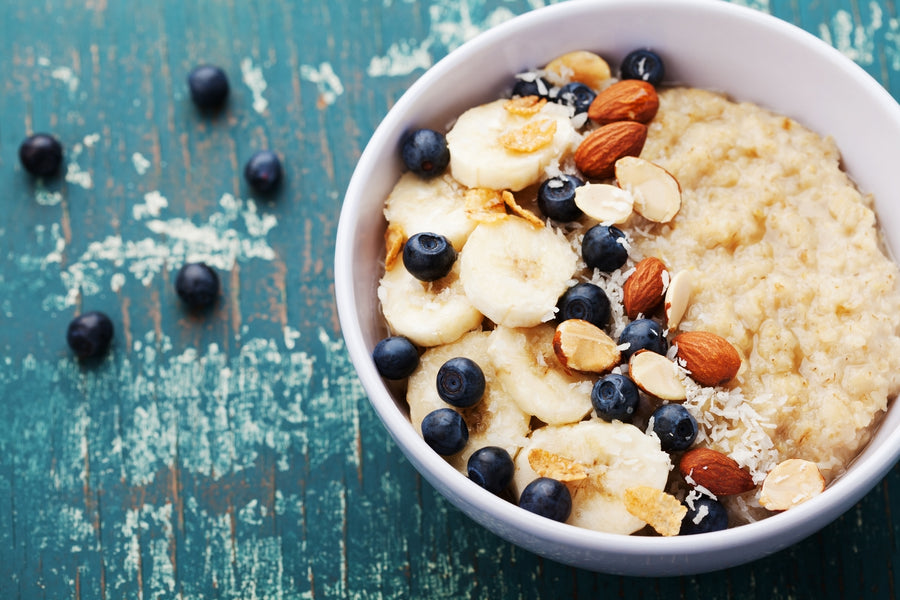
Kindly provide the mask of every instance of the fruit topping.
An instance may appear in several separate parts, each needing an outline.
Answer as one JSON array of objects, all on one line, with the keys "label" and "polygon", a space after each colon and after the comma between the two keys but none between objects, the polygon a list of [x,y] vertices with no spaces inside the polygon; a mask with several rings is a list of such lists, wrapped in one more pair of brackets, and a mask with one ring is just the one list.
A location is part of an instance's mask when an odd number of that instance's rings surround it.
[{"label": "fruit topping", "polygon": [[590,268],[609,273],[621,268],[627,262],[628,256],[627,239],[623,231],[614,226],[601,224],[592,227],[585,234],[582,241],[582,256],[586,264]]},{"label": "fruit topping", "polygon": [[467,462],[467,474],[470,480],[492,493],[499,494],[506,490],[512,481],[514,473],[514,463],[510,455],[505,449],[495,446],[488,446],[478,450],[471,455]]},{"label": "fruit topping", "polygon": [[632,79],[645,81],[655,86],[659,85],[662,81],[665,75],[664,63],[661,57],[654,51],[647,49],[639,49],[633,51],[626,55],[621,65],[620,70],[621,79],[626,80]]},{"label": "fruit topping", "polygon": [[653,412],[651,417],[652,425],[652,430],[660,440],[661,448],[668,452],[686,450],[692,445],[698,434],[698,426],[696,421],[686,408],[678,404],[663,404]]},{"label": "fruit topping", "polygon": [[710,497],[700,497],[687,500],[687,512],[682,521],[679,535],[690,535],[723,530],[728,528],[728,516],[726,507],[720,502]]},{"label": "fruit topping", "polygon": [[415,346],[408,338],[401,336],[391,336],[380,340],[373,350],[373,360],[380,375],[386,379],[395,380],[404,379],[412,375],[419,363],[419,354]]},{"label": "fruit topping", "polygon": [[423,438],[434,451],[443,456],[453,455],[461,451],[468,441],[469,435],[468,428],[462,416],[451,408],[442,408],[433,411],[424,417],[421,426]]},{"label": "fruit topping", "polygon": [[570,107],[574,110],[574,114],[586,113],[597,95],[591,88],[584,84],[579,82],[571,82],[562,86],[559,91],[556,100],[559,104]]},{"label": "fruit topping", "polygon": [[446,362],[440,367],[436,379],[437,391],[441,399],[455,407],[464,408],[472,406],[481,400],[485,390],[485,376],[479,365],[469,358],[463,357],[454,357]]},{"label": "fruit topping", "polygon": [[609,298],[603,289],[593,283],[581,282],[569,288],[560,298],[557,305],[558,311],[556,315],[557,321],[561,322],[571,319],[578,319],[586,321],[601,329],[608,326],[611,315],[611,306]]},{"label": "fruit topping", "polygon": [[519,507],[536,514],[560,522],[565,522],[571,513],[572,507],[572,500],[571,495],[566,485],[557,480],[545,477],[540,477],[527,485],[520,495]]},{"label": "fruit topping", "polygon": [[630,424],[639,405],[640,399],[638,388],[630,378],[621,374],[611,373],[598,380],[593,387],[591,397],[592,404],[598,416],[607,421],[619,420]]},{"label": "fruit topping", "polygon": [[573,221],[581,217],[582,211],[576,204],[576,191],[585,184],[581,179],[573,175],[562,174],[543,181],[538,189],[537,202],[539,210],[547,217],[556,221],[563,222]]},{"label": "fruit topping", "polygon": [[449,273],[457,259],[457,253],[447,238],[439,234],[427,232],[421,232],[410,237],[404,246],[402,253],[403,263],[408,272],[416,278],[422,281],[429,282],[438,280],[444,277]]},{"label": "fruit topping", "polygon": [[669,348],[661,326],[656,321],[646,318],[641,318],[628,323],[623,329],[618,340],[623,359],[627,360],[635,353],[641,350],[648,350],[664,356]]}]

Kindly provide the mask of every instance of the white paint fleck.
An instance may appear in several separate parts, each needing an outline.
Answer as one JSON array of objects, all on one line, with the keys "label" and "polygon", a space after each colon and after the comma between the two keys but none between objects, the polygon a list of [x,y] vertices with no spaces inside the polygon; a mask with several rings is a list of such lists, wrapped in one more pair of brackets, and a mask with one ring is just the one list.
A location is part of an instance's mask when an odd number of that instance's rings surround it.
[{"label": "white paint fleck", "polygon": [[252,106],[255,111],[260,114],[264,114],[268,106],[268,102],[262,94],[267,88],[267,83],[264,78],[261,68],[254,66],[252,59],[248,57],[241,60],[240,66],[243,80],[250,90],[253,98]]},{"label": "white paint fleck", "polygon": [[113,292],[117,292],[121,290],[124,285],[126,281],[125,275],[121,273],[114,273],[110,279],[110,285]]},{"label": "white paint fleck", "polygon": [[294,329],[289,326],[284,326],[284,344],[286,349],[291,350],[295,348],[296,342],[301,336],[300,332]]},{"label": "white paint fleck", "polygon": [[80,81],[71,67],[61,66],[52,69],[51,76],[55,79],[65,84],[68,88],[70,93],[74,94],[78,89]]},{"label": "white paint fleck", "polygon": [[139,203],[132,206],[132,212],[133,216],[137,221],[148,217],[159,217],[163,208],[168,208],[168,201],[159,191],[155,190],[144,194],[144,203]]},{"label": "white paint fleck", "polygon": [[150,161],[139,152],[134,152],[131,158],[132,164],[136,172],[140,175],[144,175],[149,169],[153,165]]},{"label": "white paint fleck", "polygon": [[834,13],[830,26],[826,23],[820,24],[819,29],[820,37],[852,60],[863,66],[867,66],[873,64],[875,60],[875,36],[883,26],[883,12],[880,6],[874,1],[869,4],[870,19],[868,24],[854,24],[852,13],[846,10],[839,10]]},{"label": "white paint fleck", "polygon": [[62,201],[63,197],[61,193],[56,191],[52,191],[45,188],[39,179],[35,187],[34,198],[37,203],[44,206],[54,206],[59,205]]},{"label": "white paint fleck", "polygon": [[326,105],[331,105],[336,101],[337,97],[343,94],[344,90],[343,84],[332,68],[331,64],[327,62],[322,62],[318,68],[310,65],[301,65],[300,70],[300,74],[301,78],[316,84],[320,97]]},{"label": "white paint fleck", "polygon": [[89,134],[84,137],[82,141],[85,147],[91,148],[96,145],[96,144],[101,138],[100,133],[92,133],[94,134]]},{"label": "white paint fleck", "polygon": [[67,182],[80,186],[85,189],[91,189],[93,186],[92,176],[90,172],[82,169],[78,162],[78,159],[83,151],[84,147],[82,143],[76,143],[73,147],[71,155],[67,165],[65,178]]}]

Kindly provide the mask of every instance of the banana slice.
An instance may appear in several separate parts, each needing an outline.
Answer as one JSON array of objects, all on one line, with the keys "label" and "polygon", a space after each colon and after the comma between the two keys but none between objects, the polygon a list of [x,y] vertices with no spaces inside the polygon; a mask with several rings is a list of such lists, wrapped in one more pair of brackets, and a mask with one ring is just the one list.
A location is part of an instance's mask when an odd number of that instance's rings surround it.
[{"label": "banana slice", "polygon": [[661,491],[665,487],[671,466],[668,454],[661,450],[658,439],[645,434],[635,426],[617,421],[610,423],[595,419],[571,425],[547,426],[534,431],[529,441],[520,451],[517,457],[513,484],[517,493],[539,476],[553,477],[565,481],[572,496],[572,513],[566,522],[572,525],[610,533],[630,534],[644,527],[645,522],[628,511],[625,502],[625,491],[644,485]]},{"label": "banana slice", "polygon": [[507,109],[509,101],[501,99],[468,110],[460,116],[446,136],[451,155],[450,170],[454,178],[467,187],[481,187],[499,190],[518,191],[539,181],[547,167],[570,151],[579,136],[570,123],[570,109],[554,103],[547,103],[534,112]]},{"label": "banana slice", "polygon": [[385,204],[384,214],[389,223],[400,227],[407,237],[422,232],[431,232],[440,234],[446,237],[457,251],[462,248],[468,236],[477,224],[466,209],[465,190],[448,175],[426,180],[411,172],[407,172],[400,178],[388,197]]},{"label": "banana slice", "polygon": [[[410,410],[410,419],[417,432],[421,433],[421,422],[428,413],[439,408],[453,408],[462,414],[469,428],[469,440],[466,446],[460,453],[446,458],[456,468],[465,474],[468,457],[478,449],[490,445],[502,447],[514,458],[518,450],[526,441],[526,436],[529,430],[530,416],[520,410],[516,403],[511,400],[500,385],[488,358],[489,332],[468,332],[454,343],[426,350],[421,357],[419,365],[408,381],[407,400]],[[437,393],[436,378],[439,369],[448,360],[458,356],[464,356],[476,362],[483,370],[486,382],[485,392],[482,400],[472,407],[463,409],[454,408],[442,400]]]},{"label": "banana slice", "polygon": [[467,298],[459,277],[459,261],[457,260],[449,274],[438,281],[428,283],[418,280],[409,273],[400,261],[381,278],[377,293],[384,316],[393,332],[405,336],[418,345],[427,347],[454,341],[466,332],[480,327],[483,317]]},{"label": "banana slice", "polygon": [[507,394],[512,397],[523,411],[549,424],[562,424],[578,422],[593,409],[590,398],[593,382],[591,376],[567,372],[556,356],[553,346],[555,328],[548,323],[529,329],[516,329],[500,326],[491,332],[489,352],[491,362],[499,380]]},{"label": "banana slice", "polygon": [[561,235],[546,227],[536,227],[523,219],[511,216],[494,222],[480,224],[470,235],[459,256],[460,276],[467,297],[478,310],[497,324],[513,327],[531,327],[554,318],[557,300],[565,292],[576,269],[578,257],[567,240]]}]

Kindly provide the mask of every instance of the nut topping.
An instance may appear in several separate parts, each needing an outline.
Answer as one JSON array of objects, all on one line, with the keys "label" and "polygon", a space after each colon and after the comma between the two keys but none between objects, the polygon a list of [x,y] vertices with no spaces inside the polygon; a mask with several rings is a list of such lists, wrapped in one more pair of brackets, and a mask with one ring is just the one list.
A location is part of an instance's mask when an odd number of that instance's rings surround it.
[{"label": "nut topping", "polygon": [[647,126],[633,121],[621,121],[602,126],[593,131],[584,138],[576,150],[574,157],[576,167],[588,177],[600,179],[612,177],[615,172],[616,161],[626,156],[635,157],[640,154],[646,140],[647,132]]},{"label": "nut topping", "polygon": [[655,88],[648,82],[634,79],[618,81],[598,94],[591,104],[588,110],[588,115],[590,119],[602,125],[613,122],[626,120],[639,122],[645,124],[652,120],[659,108],[659,100]]},{"label": "nut topping", "polygon": [[681,188],[674,176],[660,166],[638,157],[634,154],[626,156],[615,162],[614,171],[619,186],[631,192],[634,197],[634,211],[650,221],[660,223],[667,223],[673,219],[681,208]]},{"label": "nut topping", "polygon": [[706,489],[715,496],[725,496],[743,493],[753,489],[755,485],[751,476],[748,472],[740,467],[738,463],[728,456],[718,451],[707,448],[695,448],[686,452],[682,457],[679,466],[680,473],[691,482]]},{"label": "nut topping", "polygon": [[554,336],[553,343],[554,352],[562,365],[567,368],[579,371],[600,373],[611,369],[620,362],[620,352],[615,341],[601,329],[587,321],[579,319],[567,319],[558,325]]},{"label": "nut topping", "polygon": [[768,473],[763,483],[759,500],[760,504],[766,509],[776,511],[789,509],[816,496],[825,489],[825,481],[815,463],[800,459],[789,459],[780,463]]},{"label": "nut topping", "polygon": [[645,392],[660,399],[672,401],[683,401],[686,397],[686,391],[683,384],[678,376],[675,364],[664,356],[648,350],[640,350],[631,356],[629,363],[629,373],[633,381]]},{"label": "nut topping", "polygon": [[630,319],[634,320],[641,314],[647,315],[660,304],[664,297],[669,283],[669,276],[665,264],[659,259],[655,257],[648,257],[637,263],[634,271],[625,282],[623,286],[623,302],[626,314]]},{"label": "nut topping", "polygon": [[725,384],[737,375],[741,365],[741,358],[737,351],[727,340],[713,333],[700,331],[679,333],[672,341],[672,345],[677,347],[676,358],[685,362],[684,366],[690,373],[690,377],[701,385],[711,387]]},{"label": "nut topping", "polygon": [[575,204],[580,210],[593,219],[606,224],[620,224],[625,222],[631,215],[633,211],[633,199],[630,193],[614,185],[601,183],[595,185],[589,182],[575,190]]},{"label": "nut topping", "polygon": [[693,290],[693,277],[689,271],[682,271],[675,274],[671,279],[668,287],[665,293],[664,304],[664,308],[667,328],[671,330],[677,327],[687,310]]}]

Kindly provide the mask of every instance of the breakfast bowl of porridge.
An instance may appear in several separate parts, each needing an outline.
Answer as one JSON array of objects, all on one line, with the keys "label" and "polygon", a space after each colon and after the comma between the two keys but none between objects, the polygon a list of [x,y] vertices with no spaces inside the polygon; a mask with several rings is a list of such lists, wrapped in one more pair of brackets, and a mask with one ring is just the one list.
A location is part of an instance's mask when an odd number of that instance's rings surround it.
[{"label": "breakfast bowl of porridge", "polygon": [[479,524],[523,548],[573,566],[611,573],[654,576],[706,572],[747,562],[790,546],[837,518],[875,486],[900,456],[900,272],[894,259],[900,249],[900,205],[892,171],[900,158],[900,106],[858,66],[819,39],[772,17],[743,7],[701,0],[567,2],[520,16],[475,38],[432,67],[400,98],[370,139],[347,189],[338,230],[334,272],[337,306],[348,351],[374,410],[411,463],[447,499]]}]

